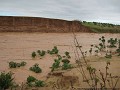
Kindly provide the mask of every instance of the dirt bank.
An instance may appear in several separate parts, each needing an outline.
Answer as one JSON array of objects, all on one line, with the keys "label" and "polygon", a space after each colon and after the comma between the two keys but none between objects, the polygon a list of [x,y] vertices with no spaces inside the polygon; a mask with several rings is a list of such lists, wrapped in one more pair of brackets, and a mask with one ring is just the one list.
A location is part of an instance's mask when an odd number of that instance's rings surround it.
[{"label": "dirt bank", "polygon": [[60,32],[62,33],[75,31],[73,32],[90,32],[90,30],[86,27],[82,25],[79,21],[71,21],[56,19],[43,18],[37,17],[26,17],[10,16],[0,16],[0,32],[44,32],[49,33],[47,32],[52,32],[56,33],[54,32],[60,33]]}]

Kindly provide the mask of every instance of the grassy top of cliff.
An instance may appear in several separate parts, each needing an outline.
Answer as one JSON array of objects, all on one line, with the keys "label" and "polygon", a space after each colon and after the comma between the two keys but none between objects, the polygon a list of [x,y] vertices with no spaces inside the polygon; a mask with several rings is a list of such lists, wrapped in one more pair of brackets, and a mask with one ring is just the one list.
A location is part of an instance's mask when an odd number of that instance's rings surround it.
[{"label": "grassy top of cliff", "polygon": [[97,33],[120,33],[120,25],[118,25],[107,23],[91,22],[84,21],[82,22],[81,22],[83,26],[85,26],[89,28],[90,28],[91,31]]}]

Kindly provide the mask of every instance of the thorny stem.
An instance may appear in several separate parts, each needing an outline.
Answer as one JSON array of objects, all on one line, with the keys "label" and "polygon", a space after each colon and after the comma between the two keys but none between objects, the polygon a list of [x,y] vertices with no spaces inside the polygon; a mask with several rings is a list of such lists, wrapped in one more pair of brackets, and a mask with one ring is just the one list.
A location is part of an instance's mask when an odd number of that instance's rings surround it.
[{"label": "thorny stem", "polygon": [[113,90],[114,90],[119,80],[119,77],[116,81],[115,86],[114,84]]},{"label": "thorny stem", "polygon": [[94,79],[95,79],[95,77],[94,73],[91,73],[92,80],[92,84],[95,89],[97,86],[97,84]]},{"label": "thorny stem", "polygon": [[[79,60],[80,61],[79,59],[79,54],[76,47],[76,53],[74,49],[74,54],[75,54],[75,60]],[[82,72],[81,68],[78,69],[76,68],[81,73],[84,81],[84,74]],[[80,67],[79,62],[78,65]],[[77,55],[76,54],[77,53]],[[82,64],[80,63],[80,64]],[[81,66],[82,67],[82,65]],[[78,57],[77,56],[78,56]],[[79,69],[80,69],[80,70]]]},{"label": "thorny stem", "polygon": [[[83,59],[85,62],[86,66],[88,66],[87,61],[86,63],[85,57],[80,47],[78,46],[80,46],[78,42],[75,34],[73,32],[74,38],[74,43],[76,50],[77,55],[75,54],[78,58],[79,61],[78,65],[81,71],[82,76],[87,80],[89,80],[87,79],[84,71],[84,70],[81,64],[80,57],[79,52],[78,54],[77,45],[78,47],[78,48],[80,51],[83,57]],[[91,86],[88,81],[87,82],[90,87],[91,87]]]},{"label": "thorny stem", "polygon": [[[86,76],[81,63],[80,59],[79,55],[80,56],[79,54],[75,43],[75,39],[74,38],[74,42],[76,50],[75,56],[77,59],[78,61],[79,59],[78,66],[82,68],[78,68],[81,70],[82,77],[83,75],[83,81],[85,77],[86,81],[87,80]],[[77,54],[77,55],[76,56],[76,54]]]},{"label": "thorny stem", "polygon": [[[82,51],[78,42],[75,34],[73,32],[74,38],[74,42],[76,49],[77,56],[76,54],[77,58],[78,56],[79,63],[78,62],[79,69],[81,66],[81,72],[83,73],[81,73],[83,77],[87,80],[87,82],[90,87],[91,88],[95,87],[93,88],[96,90],[97,88],[97,83],[94,87],[93,82],[93,79],[92,82],[92,87],[90,84],[87,78],[83,68],[80,61],[80,57],[79,56],[80,56],[77,49],[77,46],[80,51],[83,57],[83,59],[86,65],[86,67],[89,66]],[[92,76],[93,75],[89,72],[91,79],[95,76]],[[98,75],[94,75],[96,76]]]},{"label": "thorny stem", "polygon": [[89,71],[88,69],[90,77],[92,81],[92,87],[94,82],[93,81],[93,76],[91,72],[90,73],[90,69]]},{"label": "thorny stem", "polygon": [[[78,65],[81,71],[82,76],[84,77],[90,87],[91,87],[91,86],[87,78],[82,65],[80,59],[80,57],[78,56],[80,56],[77,49],[77,46],[80,46],[74,33],[73,32],[74,38],[74,43],[76,50],[77,56],[75,53],[75,57],[76,55],[79,61]],[[87,62],[83,53],[80,47],[78,47],[82,55],[85,62],[86,66],[88,66]]]},{"label": "thorny stem", "polygon": [[[99,83],[95,81],[95,85],[96,89],[97,90],[97,84]],[[97,77],[96,72],[94,72],[94,78]]]},{"label": "thorny stem", "polygon": [[103,79],[104,85],[105,88],[106,86],[106,81],[108,74],[108,63],[106,67],[106,71],[105,78]]},{"label": "thorny stem", "polygon": [[[78,48],[80,51],[83,57],[83,59],[85,62],[86,66],[88,66],[87,62],[83,53],[77,40],[75,33],[73,33],[74,37],[74,41],[76,48],[78,45]],[[76,44],[77,44],[77,45],[76,46]]]},{"label": "thorny stem", "polygon": [[113,80],[111,74],[110,75],[112,86],[113,88]]},{"label": "thorny stem", "polygon": [[[101,82],[100,85],[101,85],[101,88],[105,87],[106,88],[106,80],[107,80],[109,74],[108,74],[108,66],[109,64],[107,64],[107,66],[106,66],[106,74],[105,74],[105,78],[102,72],[100,71],[101,78],[100,77],[96,75],[96,72],[91,73],[89,70],[89,73],[92,80],[92,87],[89,82],[87,78],[80,60],[80,55],[79,55],[78,49],[79,49],[80,52],[81,52],[81,54],[86,65],[86,67],[89,66],[86,60],[84,54],[82,51],[75,34],[73,31],[73,35],[74,35],[74,44],[76,49],[76,53],[74,52],[75,53],[75,57],[77,57],[77,60],[79,60],[78,65],[80,70],[79,72],[81,73],[83,77],[87,80],[87,82],[90,87],[90,88],[93,88],[94,90],[97,90],[97,84],[98,82],[95,81],[94,79],[99,78],[103,82],[103,84]],[[111,83],[112,83],[112,86],[114,90],[119,80],[119,78],[116,81],[115,85],[114,85],[114,87],[113,87],[113,81],[111,77]],[[95,84],[93,84],[93,80]],[[109,85],[110,85],[110,82],[109,82]],[[77,48],[79,48],[77,49]],[[76,54],[78,54],[76,55]],[[105,43],[104,43],[105,44]]]},{"label": "thorny stem", "polygon": [[108,81],[108,85],[109,85],[111,89],[113,87],[110,85],[110,81]]},{"label": "thorny stem", "polygon": [[105,71],[106,69],[105,74],[105,78],[104,75],[102,73],[101,71],[102,80],[104,84],[104,87],[106,87],[106,82],[108,74],[108,67],[109,63],[108,65],[107,63],[106,67]]}]

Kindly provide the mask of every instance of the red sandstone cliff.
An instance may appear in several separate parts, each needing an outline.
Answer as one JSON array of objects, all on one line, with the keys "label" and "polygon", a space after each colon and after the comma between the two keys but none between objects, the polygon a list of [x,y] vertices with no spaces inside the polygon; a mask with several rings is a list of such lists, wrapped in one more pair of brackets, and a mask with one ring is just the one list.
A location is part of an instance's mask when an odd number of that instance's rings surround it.
[{"label": "red sandstone cliff", "polygon": [[33,17],[23,17],[7,16],[0,16],[0,32],[73,32],[71,31],[78,32],[90,32],[90,28],[89,30],[88,28],[83,26],[80,22],[76,21],[71,21],[56,19],[43,18]]}]

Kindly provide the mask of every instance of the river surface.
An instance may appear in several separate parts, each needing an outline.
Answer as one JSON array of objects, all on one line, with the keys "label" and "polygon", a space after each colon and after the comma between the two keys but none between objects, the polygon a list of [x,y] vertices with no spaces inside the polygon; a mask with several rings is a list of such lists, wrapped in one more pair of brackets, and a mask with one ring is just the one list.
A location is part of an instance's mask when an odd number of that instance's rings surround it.
[{"label": "river surface", "polygon": [[[27,62],[27,66],[19,69],[12,69],[12,70],[15,74],[15,76],[18,81],[18,82],[22,82],[22,80],[24,80],[30,75],[37,76],[35,77],[41,78],[45,77],[50,70],[50,68],[54,60],[54,56],[47,55],[42,59],[36,58],[38,59],[33,60],[31,56],[31,54],[33,51],[42,50],[50,50],[55,46],[57,46],[59,50],[60,53],[58,54],[64,55],[65,50],[66,51],[69,51],[72,58],[71,61],[72,62],[74,63],[75,62],[74,57],[74,35],[71,33],[0,33],[0,72],[3,71],[11,71],[11,69],[9,69],[8,62],[13,61],[19,62],[21,61],[25,61]],[[76,36],[80,45],[83,46],[83,51],[89,50],[91,44],[94,45],[98,45],[99,43],[99,38],[103,36],[105,36],[106,40],[110,38],[119,38],[120,40],[120,34],[104,34],[86,33],[76,33]],[[40,75],[38,74],[32,73],[34,72],[29,71],[29,67],[30,67],[36,63],[39,63],[40,67],[44,70],[43,71]]]}]

